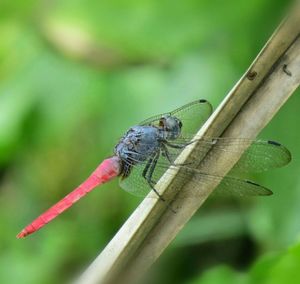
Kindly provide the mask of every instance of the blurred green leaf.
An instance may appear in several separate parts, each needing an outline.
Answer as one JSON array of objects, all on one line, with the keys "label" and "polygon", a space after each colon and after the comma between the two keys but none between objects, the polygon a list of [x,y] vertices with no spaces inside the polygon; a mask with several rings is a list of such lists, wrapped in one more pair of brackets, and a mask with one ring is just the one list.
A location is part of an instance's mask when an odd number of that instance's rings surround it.
[{"label": "blurred green leaf", "polygon": [[222,266],[215,268],[208,271],[204,273],[204,275],[198,279],[187,283],[191,284],[208,284],[212,283],[219,284],[245,284],[247,283],[246,279],[244,275],[240,274],[225,266]]},{"label": "blurred green leaf", "polygon": [[221,266],[213,268],[206,272],[198,279],[188,283],[193,284],[217,283],[221,284],[225,283],[240,284],[238,283],[247,284],[253,283],[258,284],[274,284],[297,283],[300,281],[300,245],[298,244],[281,253],[277,253],[269,254],[260,258],[252,267],[249,272],[245,273],[237,272],[230,268],[225,266]]},{"label": "blurred green leaf", "polygon": [[236,237],[243,235],[247,233],[245,221],[240,211],[235,211],[215,210],[214,212],[203,214],[199,214],[194,217],[186,226],[182,232],[177,236],[174,242],[174,246],[182,246],[199,244],[210,241],[214,241]]}]

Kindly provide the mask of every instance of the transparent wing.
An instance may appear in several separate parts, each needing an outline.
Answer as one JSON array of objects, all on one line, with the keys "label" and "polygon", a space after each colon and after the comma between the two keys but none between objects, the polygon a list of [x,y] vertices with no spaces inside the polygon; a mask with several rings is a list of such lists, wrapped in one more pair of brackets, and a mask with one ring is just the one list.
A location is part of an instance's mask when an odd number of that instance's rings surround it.
[{"label": "transparent wing", "polygon": [[291,154],[289,150],[284,146],[276,142],[270,140],[266,141],[259,140],[253,143],[243,154],[236,165],[232,169],[229,174],[244,172],[261,172],[276,168],[282,167],[288,164],[291,160]]},{"label": "transparent wing", "polygon": [[[254,140],[239,138],[209,138],[208,137],[195,141],[192,143],[199,143],[200,147],[190,155],[189,166],[195,169],[199,164],[199,158],[203,152],[206,152],[213,146],[219,150],[231,153],[239,153],[247,146],[249,146],[245,152],[242,155],[240,159],[230,172],[233,175],[248,172],[252,173],[257,172],[261,172],[276,168],[282,167],[288,164],[291,160],[291,152],[284,146],[277,142],[269,140]],[[174,162],[183,149],[168,148],[170,153],[171,160]],[[182,144],[186,141],[191,138],[184,138]]]},{"label": "transparent wing", "polygon": [[149,118],[140,123],[140,125],[151,125],[158,126],[160,118],[165,115],[171,115],[176,117],[181,120],[182,124],[183,124],[181,132],[181,138],[186,137],[188,138],[189,134],[196,133],[208,118],[211,114],[213,110],[212,105],[207,101],[202,99],[190,103],[183,106],[171,112],[160,114]]},{"label": "transparent wing", "polygon": [[[289,163],[291,159],[291,154],[287,148],[276,142],[272,141],[254,140],[236,138],[207,138],[197,141],[202,144],[199,151],[207,151],[207,147],[214,146],[223,151],[233,152],[240,151],[250,144],[249,148],[244,153],[239,161],[230,172],[228,177],[220,177],[206,174],[196,169],[199,164],[198,157],[200,152],[193,153],[191,159],[188,164],[183,166],[177,165],[171,165],[168,159],[161,154],[154,171],[152,179],[156,183],[167,170],[171,166],[171,170],[168,171],[169,175],[175,173],[174,169],[181,168],[179,176],[184,180],[187,175],[195,176],[194,180],[196,180],[195,189],[199,188],[199,185],[214,180],[220,183],[216,191],[240,196],[261,195],[267,195],[271,193],[268,189],[250,181],[233,177],[235,175],[242,172],[259,172],[268,170],[274,168],[281,167]],[[131,174],[126,178],[122,180],[120,184],[122,188],[131,193],[138,196],[145,196],[151,189],[147,182],[142,175],[148,160],[132,167]],[[169,149],[172,164],[183,149]],[[141,161],[144,158],[141,153]]]},{"label": "transparent wing", "polygon": [[[158,162],[153,175],[152,180],[154,183],[154,187],[157,182],[163,173],[167,175],[176,175],[178,182],[186,182],[188,176],[188,182],[193,184],[188,189],[181,193],[182,198],[187,196],[191,197],[196,196],[201,194],[201,189],[205,184],[213,182],[220,183],[216,189],[215,192],[223,194],[228,194],[238,196],[246,196],[269,195],[273,193],[270,190],[266,188],[248,180],[236,178],[237,177],[225,176],[225,177],[207,174],[186,166],[169,166],[167,161],[163,161],[164,157]],[[120,182],[121,187],[128,192],[134,195],[142,197],[146,196],[151,190],[151,188],[147,182],[142,176],[145,165],[144,163],[133,167],[132,171],[129,177],[123,179]],[[180,171],[177,172],[178,167],[180,167]],[[157,197],[154,194],[153,197]]]},{"label": "transparent wing", "polygon": [[276,168],[282,167],[288,164],[291,160],[291,154],[289,150],[283,145],[273,141],[269,140],[253,140],[237,138],[207,138],[200,141],[201,146],[197,151],[193,153],[191,158],[193,163],[197,164],[197,158],[202,151],[207,151],[207,148],[212,146],[212,143],[219,150],[231,153],[238,153],[242,151],[246,146],[250,145],[230,172],[229,174],[232,175],[239,174],[243,172],[261,172]]}]

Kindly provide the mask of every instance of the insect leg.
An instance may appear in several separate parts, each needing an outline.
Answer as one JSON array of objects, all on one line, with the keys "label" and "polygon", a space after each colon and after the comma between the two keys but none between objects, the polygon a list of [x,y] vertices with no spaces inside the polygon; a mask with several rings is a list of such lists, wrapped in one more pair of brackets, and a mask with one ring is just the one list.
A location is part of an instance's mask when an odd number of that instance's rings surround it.
[{"label": "insect leg", "polygon": [[168,146],[172,148],[181,149],[182,149],[191,144],[195,142],[193,141],[182,144],[175,144],[170,142],[166,140],[163,140],[164,143]]},{"label": "insect leg", "polygon": [[[149,165],[149,169],[147,174],[148,175],[144,177],[151,188],[159,198],[160,200],[164,202],[166,201],[156,189],[154,185],[153,186],[154,182],[152,179],[153,174],[159,158],[160,156],[160,151],[156,151],[158,152],[154,155],[154,157],[149,160],[152,160],[151,165]],[[166,205],[168,209],[169,209],[174,213],[176,214],[176,211],[167,203]]]},{"label": "insect leg", "polygon": [[169,151],[166,145],[162,143],[163,154],[167,159],[169,161],[170,165],[177,166],[186,166],[191,164],[193,164],[188,162],[186,163],[181,163],[175,164],[171,159]]},{"label": "insect leg", "polygon": [[[165,201],[165,200],[155,188],[153,184],[152,177],[158,160],[160,155],[160,151],[157,151],[153,157],[154,158],[150,158],[149,161],[146,166],[144,171],[143,172],[143,176],[151,188],[159,198],[160,199],[163,201]],[[144,174],[145,171],[145,176]]]},{"label": "insect leg", "polygon": [[171,160],[169,151],[165,144],[162,143],[161,146],[163,151],[163,155],[166,157],[170,164],[173,164],[172,160]]},{"label": "insect leg", "polygon": [[143,179],[144,177],[147,181],[147,177],[146,177],[149,170],[150,165],[153,163],[153,158],[150,158],[147,163],[142,173]]}]

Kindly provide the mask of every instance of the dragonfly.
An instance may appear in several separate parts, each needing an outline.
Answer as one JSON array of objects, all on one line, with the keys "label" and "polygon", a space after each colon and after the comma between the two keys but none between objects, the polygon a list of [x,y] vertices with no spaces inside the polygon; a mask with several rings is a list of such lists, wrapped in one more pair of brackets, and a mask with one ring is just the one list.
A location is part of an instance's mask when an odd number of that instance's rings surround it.
[{"label": "dragonfly", "polygon": [[[242,196],[265,196],[273,194],[271,190],[252,181],[238,177],[241,172],[260,172],[287,165],[291,160],[291,153],[286,147],[279,143],[271,140],[253,140],[242,138],[203,137],[194,139],[196,133],[206,121],[213,112],[212,106],[206,99],[199,99],[172,111],[154,116],[130,128],[119,141],[115,147],[113,156],[106,159],[96,168],[88,178],[70,193],[38,217],[18,234],[16,238],[23,238],[35,232],[51,221],[96,187],[118,177],[122,188],[132,194],[138,196],[145,196],[152,190],[154,196],[165,202],[165,197],[158,191],[157,184],[162,176],[168,174],[173,174],[183,179],[189,175],[193,176],[193,194],[199,194],[202,185],[214,180],[219,184],[215,191]],[[239,160],[226,176],[219,176],[203,172],[197,169],[199,165],[201,154],[206,153],[212,146],[230,153],[243,150],[248,147]],[[193,143],[200,143],[199,150],[192,152],[187,163],[182,164],[176,163],[176,159],[184,149]]]}]

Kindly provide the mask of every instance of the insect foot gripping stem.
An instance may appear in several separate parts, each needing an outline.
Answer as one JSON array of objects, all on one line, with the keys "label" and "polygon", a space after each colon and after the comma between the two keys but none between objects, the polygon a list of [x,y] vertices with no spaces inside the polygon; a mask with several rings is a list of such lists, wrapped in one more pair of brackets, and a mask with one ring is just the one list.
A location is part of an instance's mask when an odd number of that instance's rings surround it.
[{"label": "insect foot gripping stem", "polygon": [[74,190],[53,206],[37,218],[30,224],[21,231],[17,236],[17,238],[23,238],[28,235],[31,234],[40,229],[63,212],[70,207],[81,198],[91,191],[97,186],[104,183],[109,181],[119,175],[121,166],[120,165],[120,161],[118,157],[114,156],[103,161],[89,177],[80,185]]}]

